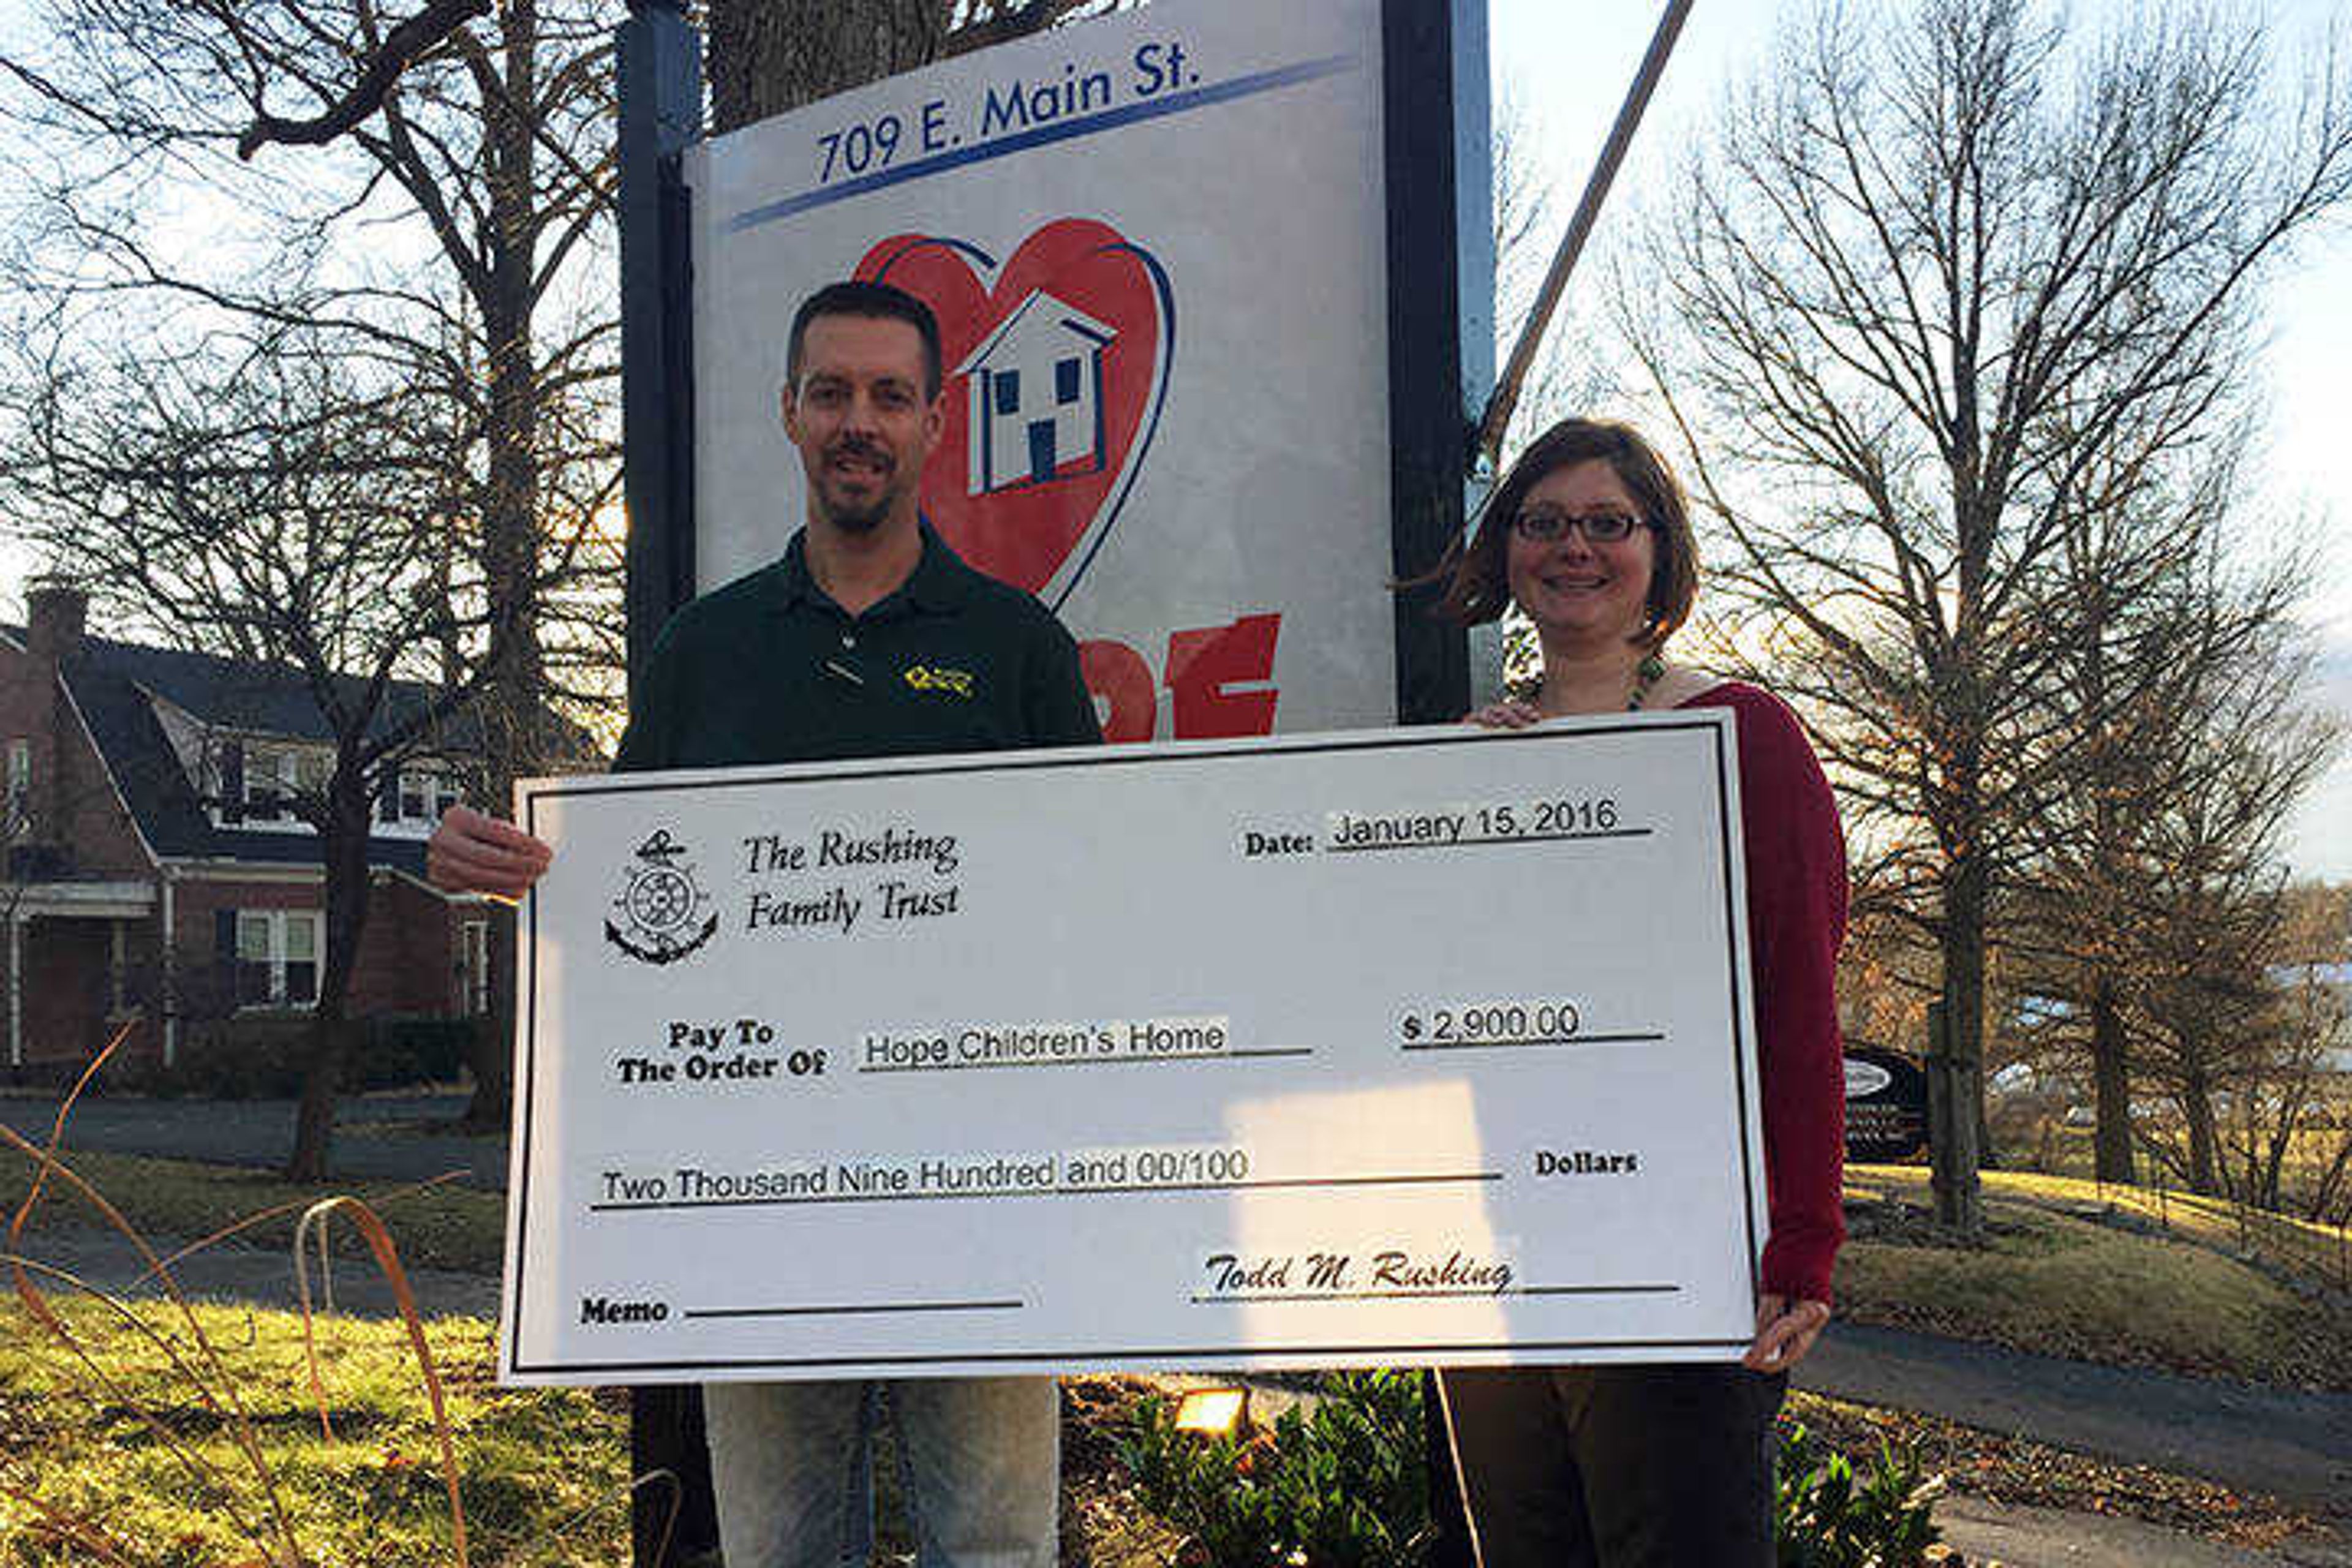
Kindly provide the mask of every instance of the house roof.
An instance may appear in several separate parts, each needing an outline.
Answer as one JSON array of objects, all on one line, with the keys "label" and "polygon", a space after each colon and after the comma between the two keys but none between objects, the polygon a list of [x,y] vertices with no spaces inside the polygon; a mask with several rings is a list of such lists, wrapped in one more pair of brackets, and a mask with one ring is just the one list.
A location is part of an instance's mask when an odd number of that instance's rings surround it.
[{"label": "house roof", "polygon": [[[300,671],[290,666],[254,663],[207,654],[85,637],[63,666],[70,684],[86,669],[121,678],[176,705],[200,722],[215,729],[331,743],[333,734]],[[391,682],[369,733],[378,737],[425,710],[437,695],[435,688],[417,681]],[[482,747],[482,727],[478,714],[470,707],[444,721],[437,745],[458,753],[478,752]],[[337,677],[338,685],[356,702],[365,683],[354,677]]]},{"label": "house roof", "polygon": [[[163,858],[210,858],[276,865],[318,865],[321,847],[317,834],[304,826],[283,832],[214,826],[163,730],[148,695],[131,675],[87,646],[62,665],[66,684],[118,789],[150,847]],[[424,846],[420,841],[371,837],[369,863],[423,875]]]},{"label": "house roof", "polygon": [[1009,345],[1016,355],[1029,351],[1034,339],[1066,333],[1099,347],[1108,344],[1117,336],[1116,331],[1043,290],[1034,290],[956,368],[954,374],[968,375],[982,368]]},{"label": "house roof", "polygon": [[[319,837],[305,826],[285,832],[214,826],[159,721],[152,698],[166,700],[207,727],[246,734],[332,743],[331,731],[299,672],[294,668],[86,637],[60,664],[60,673],[117,787],[151,849],[164,858],[214,858],[267,864],[317,864]],[[369,733],[379,736],[415,716],[435,699],[435,689],[419,682],[394,682],[386,693]],[[470,707],[443,720],[430,747],[446,754],[479,754],[485,734],[478,714]],[[425,846],[419,841],[374,837],[369,846],[370,864],[423,875]],[[585,733],[565,723],[560,731],[576,740],[583,756],[594,749]],[[0,635],[23,647],[23,629],[0,626]],[[342,677],[354,693],[362,682]]]}]

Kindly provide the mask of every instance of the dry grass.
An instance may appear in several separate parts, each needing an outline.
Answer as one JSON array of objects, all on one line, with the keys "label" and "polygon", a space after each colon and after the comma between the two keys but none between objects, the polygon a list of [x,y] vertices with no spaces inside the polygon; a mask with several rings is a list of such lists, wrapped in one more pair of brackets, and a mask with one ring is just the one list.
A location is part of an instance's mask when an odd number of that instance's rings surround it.
[{"label": "dry grass", "polygon": [[1852,1213],[1853,1237],[1840,1258],[1836,1283],[1841,1312],[1854,1321],[1901,1327],[2099,1363],[2141,1366],[2290,1387],[2352,1390],[2352,1308],[2325,1292],[2299,1293],[2207,1240],[2132,1233],[2049,1205],[2074,1204],[2092,1185],[2062,1178],[2007,1176],[1985,1185],[1989,1237],[1982,1247],[1960,1247],[1927,1222],[1925,1173],[1862,1167],[1850,1177],[1849,1195],[1877,1200]]},{"label": "dry grass", "polygon": [[[453,1182],[424,1187],[412,1184],[338,1182],[330,1187],[294,1185],[261,1171],[194,1163],[90,1152],[67,1152],[60,1156],[143,1235],[195,1237],[211,1236],[255,1216],[268,1216],[236,1233],[246,1245],[289,1250],[301,1210],[329,1193],[359,1197],[380,1213],[398,1230],[402,1258],[411,1267],[495,1274],[500,1268],[504,1235],[505,1196]],[[69,1186],[52,1184],[45,1189],[37,1217],[40,1226],[110,1228],[99,1212]],[[36,1165],[28,1157],[0,1150],[0,1219],[16,1212],[29,1192]],[[339,1230],[337,1247],[347,1256],[363,1256],[365,1248],[351,1230]]]}]

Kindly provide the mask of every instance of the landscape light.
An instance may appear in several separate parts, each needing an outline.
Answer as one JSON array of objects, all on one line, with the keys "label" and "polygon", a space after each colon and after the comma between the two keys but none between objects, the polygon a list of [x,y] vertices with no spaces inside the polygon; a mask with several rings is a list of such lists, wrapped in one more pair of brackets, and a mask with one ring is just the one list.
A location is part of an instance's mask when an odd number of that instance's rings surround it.
[{"label": "landscape light", "polygon": [[1237,1387],[1205,1387],[1186,1391],[1181,1400],[1174,1422],[1175,1428],[1205,1436],[1218,1436],[1247,1426],[1247,1389]]}]

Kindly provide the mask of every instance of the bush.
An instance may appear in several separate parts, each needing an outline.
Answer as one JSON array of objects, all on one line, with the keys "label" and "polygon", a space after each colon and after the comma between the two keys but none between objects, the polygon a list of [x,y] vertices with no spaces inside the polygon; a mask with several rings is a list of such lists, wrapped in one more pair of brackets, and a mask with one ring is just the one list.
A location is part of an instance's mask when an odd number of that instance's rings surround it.
[{"label": "bush", "polygon": [[1786,1422],[1776,1487],[1776,1531],[1780,1568],[1906,1568],[1924,1562],[1926,1552],[1941,1536],[1931,1517],[1933,1503],[1943,1489],[1942,1478],[1926,1476],[1915,1448],[1896,1449],[1883,1441],[1874,1460],[1860,1473],[1846,1455],[1827,1448],[1800,1421]]},{"label": "bush", "polygon": [[1306,1564],[1309,1568],[1406,1568],[1423,1560],[1431,1537],[1420,1380],[1417,1371],[1325,1373],[1311,1409],[1298,1405],[1285,1411],[1270,1429],[1207,1440],[1175,1429],[1172,1402],[1154,1396],[1140,1402],[1122,1451],[1147,1507],[1189,1536],[1184,1561],[1209,1568],[1265,1568],[1270,1564]]},{"label": "bush", "polygon": [[[1155,1395],[1139,1402],[1121,1449],[1145,1507],[1188,1537],[1180,1563],[1203,1568],[1402,1568],[1423,1561],[1432,1539],[1419,1373],[1326,1373],[1311,1413],[1287,1409],[1269,1429],[1209,1439],[1174,1428],[1174,1402]],[[1927,1476],[1916,1450],[1884,1445],[1862,1469],[1792,1420],[1784,1424],[1775,1499],[1780,1568],[1915,1568],[1940,1536],[1930,1514],[1942,1478]]]},{"label": "bush", "polygon": [[[153,1059],[128,1065],[113,1078],[122,1086],[162,1096],[236,1100],[293,1098],[299,1094],[312,1018],[308,1012],[247,1015],[188,1032],[176,1059],[168,1068]],[[341,1090],[348,1093],[455,1081],[470,1060],[476,1039],[476,1020],[407,1016],[384,1016],[349,1023],[352,1038]]]},{"label": "bush", "polygon": [[411,1016],[387,1016],[370,1020],[369,1037],[358,1054],[356,1088],[369,1089],[456,1082],[473,1059],[478,1030],[478,1019]]}]

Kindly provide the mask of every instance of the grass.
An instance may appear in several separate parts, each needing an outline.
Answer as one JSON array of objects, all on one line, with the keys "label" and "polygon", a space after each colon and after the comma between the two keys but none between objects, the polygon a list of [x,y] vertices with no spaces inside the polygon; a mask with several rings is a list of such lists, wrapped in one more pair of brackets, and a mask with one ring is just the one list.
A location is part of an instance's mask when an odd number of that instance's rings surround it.
[{"label": "grass", "polygon": [[1989,1237],[1981,1248],[1955,1246],[1925,1220],[1926,1173],[1905,1168],[1858,1167],[1849,1174],[1849,1195],[1881,1200],[1855,1212],[1835,1279],[1841,1313],[1853,1321],[1892,1325],[2107,1364],[2136,1365],[2294,1387],[2352,1390],[2352,1310],[2321,1293],[2306,1298],[2217,1247],[2225,1239],[2221,1226],[2168,1236],[2139,1235],[2067,1212],[2065,1205],[2089,1203],[2094,1185],[2063,1178],[1989,1173],[1984,1191]]},{"label": "grass", "polygon": [[[2102,1184],[2084,1174],[1989,1170],[1979,1173],[1982,1191],[1988,1196],[2077,1210],[2114,1206],[2153,1219],[2172,1234],[2210,1246],[2270,1256],[2280,1265],[2315,1278],[2352,1279],[2352,1230],[2282,1215],[2242,1210],[2223,1198],[2201,1196],[2174,1189]],[[1848,1169],[1848,1196],[1894,1194],[1922,1204],[1929,1201],[1928,1172],[1916,1166],[1853,1166]]]},{"label": "grass", "polygon": [[[280,1563],[289,1543],[310,1568],[404,1568],[453,1563],[451,1517],[417,1364],[401,1322],[320,1318],[317,1330],[333,1436],[324,1436],[305,1369],[301,1321],[294,1314],[209,1305],[193,1307],[194,1325],[216,1350],[223,1370],[193,1377],[109,1306],[88,1299],[55,1303],[89,1362],[72,1356],[18,1304],[0,1309],[0,1568],[79,1568],[108,1561],[90,1539],[67,1540],[58,1521],[73,1519],[124,1549],[120,1561],[154,1568]],[[574,1390],[513,1390],[493,1386],[491,1325],[455,1317],[425,1325],[443,1378],[475,1568],[589,1568],[626,1563],[627,1439],[625,1401]],[[146,1302],[136,1310],[189,1363],[201,1364],[194,1331],[167,1303]],[[251,1433],[252,1456],[241,1450],[239,1430]]]},{"label": "grass", "polygon": [[[452,1183],[422,1189],[412,1184],[338,1182],[321,1187],[290,1184],[260,1171],[140,1157],[68,1151],[58,1158],[118,1208],[142,1235],[189,1240],[207,1237],[252,1216],[276,1211],[275,1215],[238,1233],[239,1242],[289,1251],[301,1208],[331,1194],[360,1196],[394,1227],[406,1266],[495,1275],[501,1266],[505,1220],[505,1194]],[[34,1217],[34,1228],[106,1224],[68,1184],[51,1182]],[[18,1151],[0,1148],[0,1219],[14,1214],[30,1189],[35,1164]],[[334,1227],[337,1249],[356,1257],[365,1249],[350,1227]]]}]

